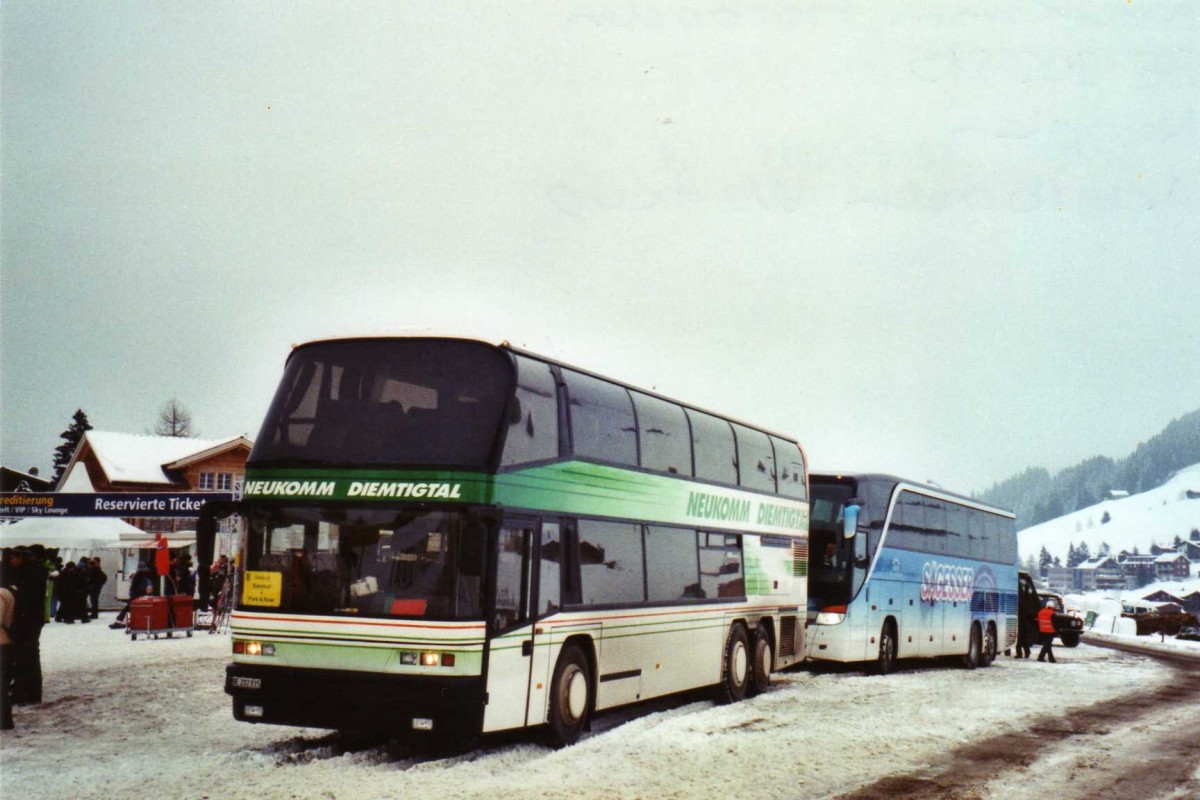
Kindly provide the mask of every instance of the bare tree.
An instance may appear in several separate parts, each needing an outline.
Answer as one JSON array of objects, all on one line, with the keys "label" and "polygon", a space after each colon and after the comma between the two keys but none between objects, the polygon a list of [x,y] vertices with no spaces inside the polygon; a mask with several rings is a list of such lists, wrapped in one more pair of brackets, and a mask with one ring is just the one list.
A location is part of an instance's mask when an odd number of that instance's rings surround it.
[{"label": "bare tree", "polygon": [[154,428],[154,433],[161,436],[188,438],[195,435],[192,428],[192,419],[190,411],[180,402],[176,398],[172,398],[159,409],[158,420]]}]

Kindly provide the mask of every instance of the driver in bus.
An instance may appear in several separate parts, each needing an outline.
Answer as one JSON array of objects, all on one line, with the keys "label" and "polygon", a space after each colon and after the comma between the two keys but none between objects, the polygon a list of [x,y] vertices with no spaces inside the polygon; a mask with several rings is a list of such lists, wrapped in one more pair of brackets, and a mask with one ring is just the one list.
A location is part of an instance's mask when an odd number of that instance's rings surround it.
[{"label": "driver in bus", "polygon": [[843,579],[843,575],[840,569],[840,563],[835,542],[829,541],[826,545],[825,551],[822,561],[822,567],[827,574],[829,579],[835,581],[839,581]]}]

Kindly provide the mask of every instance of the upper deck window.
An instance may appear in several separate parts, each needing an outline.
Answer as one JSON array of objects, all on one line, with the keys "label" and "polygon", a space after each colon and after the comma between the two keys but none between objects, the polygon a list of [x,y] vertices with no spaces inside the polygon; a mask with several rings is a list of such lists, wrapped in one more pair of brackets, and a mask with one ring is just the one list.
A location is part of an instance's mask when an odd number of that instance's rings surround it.
[{"label": "upper deck window", "polygon": [[732,429],[727,421],[698,411],[688,410],[687,415],[690,420],[695,464],[695,477],[716,482],[736,485],[738,479],[735,442]]},{"label": "upper deck window", "polygon": [[774,493],[776,490],[776,474],[774,454],[770,438],[768,434],[734,423],[737,440],[740,485],[744,487]]},{"label": "upper deck window", "polygon": [[507,400],[513,389],[514,369],[507,354],[479,342],[427,339],[326,341],[301,347],[292,354],[251,456],[251,462],[293,461],[346,464],[434,466],[485,470],[491,463]]},{"label": "upper deck window", "polygon": [[683,476],[692,476],[691,438],[687,418],[682,407],[673,403],[638,392],[633,391],[641,442],[641,466],[647,469]]},{"label": "upper deck window", "polygon": [[570,418],[574,453],[578,456],[595,458],[599,460],[634,466],[638,465],[637,433],[632,402],[628,391],[624,387],[583,374],[563,369],[563,376],[569,397]]},{"label": "upper deck window", "polygon": [[806,475],[803,455],[796,444],[771,436],[773,442],[778,476],[778,494],[798,499],[807,499]]},{"label": "upper deck window", "polygon": [[515,356],[518,372],[516,391],[516,402],[511,410],[501,462],[504,466],[558,458],[559,453],[556,383],[549,367],[546,363],[519,356]]}]

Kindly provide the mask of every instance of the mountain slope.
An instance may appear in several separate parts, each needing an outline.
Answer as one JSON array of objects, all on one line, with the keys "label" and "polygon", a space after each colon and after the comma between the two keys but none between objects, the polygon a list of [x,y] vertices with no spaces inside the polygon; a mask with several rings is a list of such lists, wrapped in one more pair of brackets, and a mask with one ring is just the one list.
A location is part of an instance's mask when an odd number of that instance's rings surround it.
[{"label": "mountain slope", "polygon": [[1052,556],[1058,556],[1065,564],[1069,546],[1086,543],[1091,554],[1096,555],[1103,544],[1108,544],[1114,555],[1122,549],[1149,553],[1152,544],[1168,547],[1172,545],[1176,536],[1189,540],[1193,530],[1200,531],[1200,462],[1179,471],[1160,487],[1120,499],[1106,500],[1048,521],[1021,530],[1018,535],[1019,549],[1022,561],[1031,555],[1037,558],[1043,545]]}]

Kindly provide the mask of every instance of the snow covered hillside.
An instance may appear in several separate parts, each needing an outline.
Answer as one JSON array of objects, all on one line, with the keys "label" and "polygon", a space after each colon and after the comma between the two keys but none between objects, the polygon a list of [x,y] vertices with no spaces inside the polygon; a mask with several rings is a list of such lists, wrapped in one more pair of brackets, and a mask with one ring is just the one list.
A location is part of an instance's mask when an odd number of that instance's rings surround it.
[{"label": "snow covered hillside", "polygon": [[[1036,559],[1043,545],[1052,556],[1058,556],[1065,563],[1069,544],[1086,543],[1091,554],[1097,554],[1101,545],[1106,542],[1115,554],[1123,549],[1131,550],[1136,546],[1142,553],[1149,553],[1152,544],[1170,547],[1177,536],[1187,540],[1193,530],[1200,530],[1200,463],[1181,470],[1164,485],[1149,491],[1119,499],[1103,501],[1094,505],[1023,530],[1018,533],[1021,560],[1033,555]],[[1109,521],[1103,522],[1107,513]]]}]

